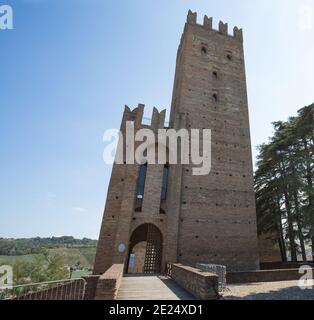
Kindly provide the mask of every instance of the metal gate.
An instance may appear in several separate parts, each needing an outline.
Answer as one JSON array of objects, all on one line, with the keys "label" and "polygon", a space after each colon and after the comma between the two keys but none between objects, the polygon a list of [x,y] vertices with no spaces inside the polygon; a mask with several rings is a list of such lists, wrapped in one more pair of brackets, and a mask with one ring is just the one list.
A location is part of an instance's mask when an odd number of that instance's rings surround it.
[{"label": "metal gate", "polygon": [[161,272],[162,247],[162,235],[160,230],[154,225],[149,223],[145,223],[136,228],[133,232],[130,239],[130,246],[128,259],[127,266],[127,273],[129,269],[130,258],[134,248],[138,243],[144,242],[146,243],[144,260],[142,266],[142,272],[146,274],[157,274]]},{"label": "metal gate", "polygon": [[145,256],[144,269],[144,273],[149,274],[153,274],[160,273],[161,271],[161,259],[162,239],[161,234],[158,228],[151,224],[148,224],[147,231],[147,243]]}]

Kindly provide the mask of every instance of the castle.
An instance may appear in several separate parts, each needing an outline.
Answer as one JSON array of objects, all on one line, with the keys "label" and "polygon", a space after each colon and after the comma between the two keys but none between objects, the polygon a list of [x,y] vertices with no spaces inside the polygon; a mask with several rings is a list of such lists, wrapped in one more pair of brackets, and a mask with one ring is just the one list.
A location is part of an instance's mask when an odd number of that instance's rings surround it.
[{"label": "castle", "polygon": [[[242,30],[235,27],[231,36],[228,32],[228,25],[220,21],[218,30],[213,29],[212,18],[205,17],[202,25],[198,24],[196,14],[189,11],[177,55],[176,68],[169,127],[175,129],[210,128],[212,132],[212,168],[209,175],[199,176],[192,175],[191,165],[114,164],[111,177],[94,267],[94,274],[102,274],[113,264],[124,264],[126,273],[163,273],[168,262],[176,262],[195,267],[196,263],[210,263],[226,265],[229,271],[258,270],[259,265],[255,202],[246,81]],[[134,110],[125,107],[120,132],[125,133],[126,121],[133,121],[135,129],[150,128],[155,132],[159,129],[165,127],[165,112],[154,109],[150,126],[143,124],[144,105],[140,105]]]}]

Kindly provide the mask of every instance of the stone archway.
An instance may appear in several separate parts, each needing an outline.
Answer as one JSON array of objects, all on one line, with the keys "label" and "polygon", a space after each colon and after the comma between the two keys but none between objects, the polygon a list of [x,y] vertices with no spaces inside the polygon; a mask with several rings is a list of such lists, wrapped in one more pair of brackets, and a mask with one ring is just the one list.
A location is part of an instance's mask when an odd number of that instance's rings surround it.
[{"label": "stone archway", "polygon": [[158,227],[152,224],[148,223],[138,226],[133,232],[131,236],[130,241],[129,251],[127,263],[127,268],[126,272],[129,273],[157,274],[161,272],[162,248],[162,234]]}]

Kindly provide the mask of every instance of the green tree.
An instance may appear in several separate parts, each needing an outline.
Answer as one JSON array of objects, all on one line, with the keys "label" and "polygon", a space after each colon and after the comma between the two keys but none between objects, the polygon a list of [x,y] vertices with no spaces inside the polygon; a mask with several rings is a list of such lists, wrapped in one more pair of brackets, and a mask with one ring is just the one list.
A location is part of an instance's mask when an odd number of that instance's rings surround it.
[{"label": "green tree", "polygon": [[286,261],[286,253],[289,249],[292,261],[297,261],[298,252],[300,253],[303,261],[306,261],[306,255],[305,242],[310,239],[314,242],[314,210],[313,206],[314,202],[313,179],[314,151],[314,104],[299,110],[297,117],[292,117],[286,122],[279,121],[274,123],[274,133],[268,143],[260,146],[255,177],[255,186],[257,206],[257,217],[259,233],[267,234],[271,237],[273,241],[277,241],[281,250],[282,261]]},{"label": "green tree", "polygon": [[42,256],[36,257],[34,261],[30,262],[24,261],[17,261],[13,267],[14,283],[17,284],[36,283],[56,280],[60,280],[68,278],[69,274],[68,270],[64,266],[64,261],[62,256],[57,255],[52,257]]}]

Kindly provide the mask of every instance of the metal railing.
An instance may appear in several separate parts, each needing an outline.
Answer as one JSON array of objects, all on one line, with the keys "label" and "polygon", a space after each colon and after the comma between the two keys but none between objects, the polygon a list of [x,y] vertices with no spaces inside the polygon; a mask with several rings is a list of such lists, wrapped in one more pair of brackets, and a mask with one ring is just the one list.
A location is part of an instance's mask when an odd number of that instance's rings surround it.
[{"label": "metal railing", "polygon": [[24,284],[12,286],[0,287],[0,300],[83,300],[85,293],[86,281],[81,278],[76,279],[70,279],[37,283]]}]

